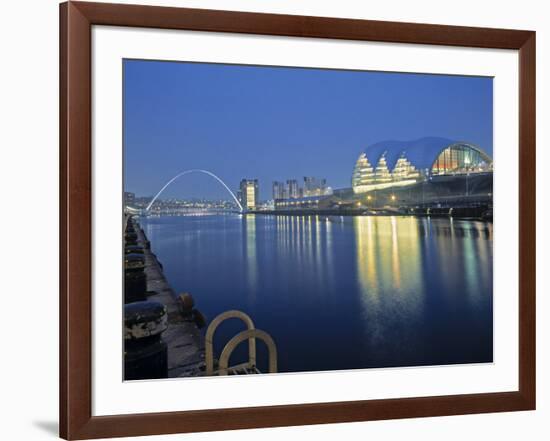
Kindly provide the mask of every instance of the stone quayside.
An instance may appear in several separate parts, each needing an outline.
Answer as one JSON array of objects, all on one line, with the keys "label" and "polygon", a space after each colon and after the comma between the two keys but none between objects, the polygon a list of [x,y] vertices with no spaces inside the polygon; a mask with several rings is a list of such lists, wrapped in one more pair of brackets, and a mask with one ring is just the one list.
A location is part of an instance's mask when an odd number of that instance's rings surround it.
[{"label": "stone quayside", "polygon": [[[125,289],[126,316],[125,363],[125,379],[170,378],[205,375],[205,351],[204,336],[200,333],[199,325],[204,326],[204,319],[198,310],[192,308],[189,295],[183,300],[176,294],[167,281],[163,273],[162,265],[150,248],[150,244],[139,224],[131,218],[127,218],[128,225],[132,226],[131,231],[135,232],[135,236],[126,234],[125,246],[134,252],[136,246],[143,249],[143,270],[146,281],[145,293],[140,298],[136,299],[134,294]],[[142,333],[135,325],[135,317],[145,322]],[[149,311],[161,318],[158,323],[146,316]],[[160,345],[158,339],[153,342],[152,338],[156,332],[162,335]],[[139,300],[128,304],[128,300]],[[126,279],[125,286],[131,286]],[[129,254],[125,254],[127,262]]]}]

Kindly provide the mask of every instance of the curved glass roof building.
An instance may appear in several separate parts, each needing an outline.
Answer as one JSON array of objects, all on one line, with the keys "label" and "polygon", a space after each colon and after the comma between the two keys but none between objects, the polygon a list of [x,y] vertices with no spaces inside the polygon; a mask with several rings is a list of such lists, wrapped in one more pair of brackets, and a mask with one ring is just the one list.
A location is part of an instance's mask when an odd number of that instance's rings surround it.
[{"label": "curved glass roof building", "polygon": [[459,142],[443,138],[433,137],[427,137],[412,141],[385,141],[374,144],[366,148],[360,155],[355,165],[352,176],[352,186],[354,193],[362,193],[374,190],[399,186],[411,185],[432,176],[480,173],[492,171],[493,163],[492,158],[479,147],[467,142]]}]

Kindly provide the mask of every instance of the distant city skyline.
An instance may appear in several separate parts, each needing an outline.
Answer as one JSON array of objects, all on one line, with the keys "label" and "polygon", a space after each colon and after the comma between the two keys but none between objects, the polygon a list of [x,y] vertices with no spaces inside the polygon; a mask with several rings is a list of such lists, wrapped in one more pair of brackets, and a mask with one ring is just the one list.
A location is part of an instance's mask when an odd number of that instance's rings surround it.
[{"label": "distant city skyline", "polygon": [[[435,75],[227,65],[217,64],[124,60],[124,114],[125,190],[140,196],[153,196],[170,179],[183,170],[201,168],[214,172],[236,193],[242,179],[258,179],[260,200],[271,199],[273,182],[303,181],[304,176],[314,176],[326,179],[326,185],[335,188],[349,187],[354,164],[360,154],[368,145],[385,140],[411,140],[428,136],[439,136],[476,144],[493,156],[493,106],[492,78]],[[207,175],[190,175],[181,178],[164,192],[162,198],[230,199],[226,190]]]}]

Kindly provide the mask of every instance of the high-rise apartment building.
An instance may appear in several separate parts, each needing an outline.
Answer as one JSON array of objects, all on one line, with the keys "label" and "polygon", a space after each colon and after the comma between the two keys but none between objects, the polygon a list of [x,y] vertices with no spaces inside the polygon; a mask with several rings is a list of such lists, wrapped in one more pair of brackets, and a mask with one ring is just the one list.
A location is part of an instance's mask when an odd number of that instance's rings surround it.
[{"label": "high-rise apartment building", "polygon": [[307,197],[314,196],[324,195],[328,192],[326,181],[324,178],[320,179],[310,176],[306,176],[302,179],[304,179],[304,187],[303,196]]},{"label": "high-rise apartment building", "polygon": [[299,196],[299,190],[298,181],[294,179],[290,179],[292,180],[287,180],[288,192],[288,197],[291,198],[298,198]]},{"label": "high-rise apartment building", "polygon": [[257,179],[242,179],[240,183],[240,195],[241,203],[244,209],[249,210],[253,210],[257,208],[259,204],[259,185]]},{"label": "high-rise apartment building", "polygon": [[283,199],[285,198],[285,186],[284,182],[274,181],[273,184],[272,188],[273,194],[273,198],[274,200]]}]

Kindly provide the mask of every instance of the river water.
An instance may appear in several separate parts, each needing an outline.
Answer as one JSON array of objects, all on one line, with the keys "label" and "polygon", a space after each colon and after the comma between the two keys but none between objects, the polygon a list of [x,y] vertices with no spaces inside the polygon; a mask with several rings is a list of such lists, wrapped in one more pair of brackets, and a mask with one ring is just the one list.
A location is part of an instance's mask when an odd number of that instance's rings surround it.
[{"label": "river water", "polygon": [[[389,217],[288,216],[220,214],[141,218],[141,223],[164,269],[169,282],[177,292],[190,292],[195,299],[196,305],[209,320],[229,309],[242,310],[252,317],[257,328],[263,329],[274,338],[278,351],[278,371],[285,372],[491,362],[493,357],[492,223],[442,218]],[[218,356],[226,341],[245,326],[233,321],[220,326],[215,339],[215,351]],[[231,365],[244,360],[246,350],[244,342],[231,359]],[[259,367],[265,369],[267,354],[260,343],[258,349]]]}]

